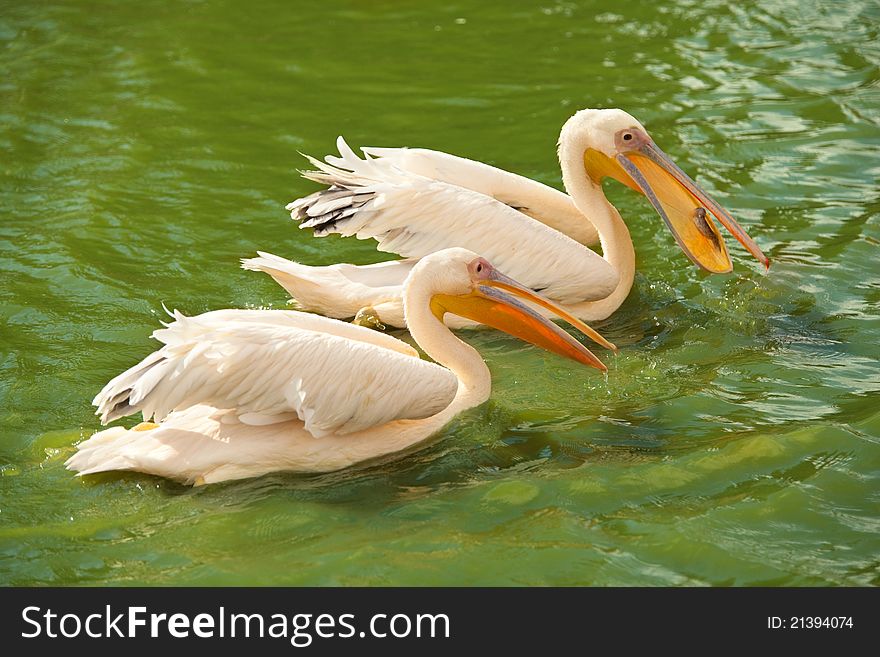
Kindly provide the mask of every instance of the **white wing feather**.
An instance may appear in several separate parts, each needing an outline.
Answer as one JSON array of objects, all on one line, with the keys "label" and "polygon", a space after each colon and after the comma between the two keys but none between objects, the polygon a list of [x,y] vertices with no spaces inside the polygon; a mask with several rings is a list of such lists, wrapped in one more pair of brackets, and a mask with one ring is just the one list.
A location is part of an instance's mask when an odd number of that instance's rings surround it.
[{"label": "white wing feather", "polygon": [[388,159],[358,158],[340,137],[338,144],[342,157],[327,156],[327,163],[308,158],[318,171],[303,173],[310,179],[329,185],[328,189],[297,200],[287,206],[302,228],[314,228],[317,237],[333,233],[365,239],[376,238],[380,250],[418,258],[445,248],[464,247],[480,253],[506,274],[562,303],[603,299],[617,287],[618,273],[605,259],[570,237],[541,223],[486,194],[452,184],[431,179],[397,167]]},{"label": "white wing feather", "polygon": [[415,148],[385,148],[363,147],[362,151],[369,156],[379,157],[400,169],[435,180],[472,190],[493,198],[515,209],[585,245],[598,243],[598,231],[576,207],[568,195],[558,190],[533,180],[484,163],[429,149]]},{"label": "white wing feather", "polygon": [[261,425],[299,418],[313,436],[351,433],[399,419],[427,418],[450,404],[457,390],[458,380],[450,371],[414,356],[415,350],[399,340],[364,328],[294,311],[270,311],[222,310],[188,318],[175,311],[175,321],[152,335],[166,345],[108,383],[94,400],[103,423],[141,410],[145,419],[163,420],[173,411],[200,404],[234,409],[238,420],[246,424]]}]

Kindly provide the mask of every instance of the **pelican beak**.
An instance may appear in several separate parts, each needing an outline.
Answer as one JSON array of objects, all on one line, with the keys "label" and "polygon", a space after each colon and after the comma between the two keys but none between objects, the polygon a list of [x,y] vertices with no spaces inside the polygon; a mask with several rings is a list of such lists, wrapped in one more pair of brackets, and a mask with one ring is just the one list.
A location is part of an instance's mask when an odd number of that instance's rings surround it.
[{"label": "pelican beak", "polygon": [[716,202],[683,171],[644,133],[635,129],[627,132],[636,138],[615,156],[616,161],[590,149],[585,156],[585,164],[592,177],[608,175],[644,194],[666,223],[682,250],[698,266],[712,273],[726,273],[732,271],[732,263],[723,239],[712,218],[718,221],[758,260],[768,269],[771,263],[754,241],[723,207]]},{"label": "pelican beak", "polygon": [[587,348],[551,321],[518,299],[524,299],[548,310],[566,320],[602,345],[615,350],[615,346],[585,324],[557,305],[499,272],[483,258],[479,258],[468,264],[474,285],[472,291],[462,295],[436,294],[431,301],[432,312],[441,320],[447,312],[488,325],[547,350],[606,372],[608,368]]}]

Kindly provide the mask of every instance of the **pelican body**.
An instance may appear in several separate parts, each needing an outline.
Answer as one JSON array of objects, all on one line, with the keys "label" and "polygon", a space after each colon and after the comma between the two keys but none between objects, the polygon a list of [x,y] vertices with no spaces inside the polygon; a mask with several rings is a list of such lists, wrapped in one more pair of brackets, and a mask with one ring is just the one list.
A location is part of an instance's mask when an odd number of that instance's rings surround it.
[{"label": "pelican body", "polygon": [[614,347],[563,309],[506,276],[471,251],[458,248],[431,253],[414,265],[402,288],[405,319],[414,340],[436,363],[424,361],[410,345],[386,334],[325,317],[287,310],[219,310],[188,318],[175,311],[174,320],[152,335],[165,345],[109,382],[94,400],[103,423],[140,411],[146,420],[132,429],[112,426],[81,442],[66,466],[82,475],[111,470],[129,470],[149,473],[196,485],[262,475],[273,471],[320,472],[336,470],[418,447],[460,412],[484,402],[491,392],[490,372],[477,352],[452,334],[442,320],[450,313],[484,323],[566,357],[605,371],[595,354],[530,306],[535,305],[556,312],[605,346]]},{"label": "pelican body", "polygon": [[[312,228],[316,236],[335,234],[376,240],[378,250],[399,254],[405,259],[366,266],[344,264],[313,268],[265,253],[242,262],[245,268],[267,272],[306,309],[343,320],[363,313],[386,325],[405,327],[401,286],[417,260],[443,248],[462,247],[478,251],[510,275],[587,322],[606,318],[622,304],[631,289],[635,271],[635,255],[628,228],[602,191],[602,180],[609,176],[646,196],[692,262],[712,273],[725,273],[733,270],[729,254],[713,217],[767,267],[770,261],[736,221],[653,143],[644,127],[625,111],[587,109],[574,114],[561,129],[558,154],[567,195],[527,178],[474,161],[427,149],[363,148],[365,158],[358,157],[341,138],[336,142],[341,156],[327,156],[324,162],[308,157],[315,169],[302,175],[328,187],[286,206],[301,228]],[[452,326],[474,325],[469,321],[450,315]],[[603,256],[587,248],[598,240]]]}]

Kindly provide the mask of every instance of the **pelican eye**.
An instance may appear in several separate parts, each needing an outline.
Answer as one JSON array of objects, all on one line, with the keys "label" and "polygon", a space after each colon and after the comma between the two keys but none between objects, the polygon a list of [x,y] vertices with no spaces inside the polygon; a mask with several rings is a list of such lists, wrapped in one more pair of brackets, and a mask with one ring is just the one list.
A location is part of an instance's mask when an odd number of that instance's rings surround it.
[{"label": "pelican eye", "polygon": [[489,276],[493,270],[492,265],[483,258],[472,260],[468,265],[468,270],[471,276],[481,280]]},{"label": "pelican eye", "polygon": [[623,136],[623,140],[625,141],[629,141],[633,139],[633,135],[630,133],[625,133]]}]

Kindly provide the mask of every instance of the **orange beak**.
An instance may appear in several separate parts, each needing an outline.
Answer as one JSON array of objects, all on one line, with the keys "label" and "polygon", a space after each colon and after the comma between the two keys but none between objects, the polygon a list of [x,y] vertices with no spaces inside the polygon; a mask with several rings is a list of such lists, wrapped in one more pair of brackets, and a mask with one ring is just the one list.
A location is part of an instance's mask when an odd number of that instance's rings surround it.
[{"label": "orange beak", "polygon": [[712,218],[719,222],[757,259],[767,268],[771,263],[754,241],[723,207],[718,204],[645,135],[644,142],[633,149],[618,154],[614,160],[592,149],[585,154],[585,166],[593,179],[608,175],[644,194],[666,223],[679,245],[692,262],[711,273],[726,273],[732,271],[732,263],[723,239]]},{"label": "orange beak", "polygon": [[527,300],[550,311],[568,321],[602,345],[616,350],[615,346],[606,340],[594,330],[552,302],[499,272],[484,259],[479,258],[468,265],[475,285],[471,292],[461,295],[436,294],[431,301],[432,312],[441,320],[447,312],[488,325],[549,351],[598,369],[604,372],[608,369],[592,352],[554,323],[520,301],[516,297]]}]

